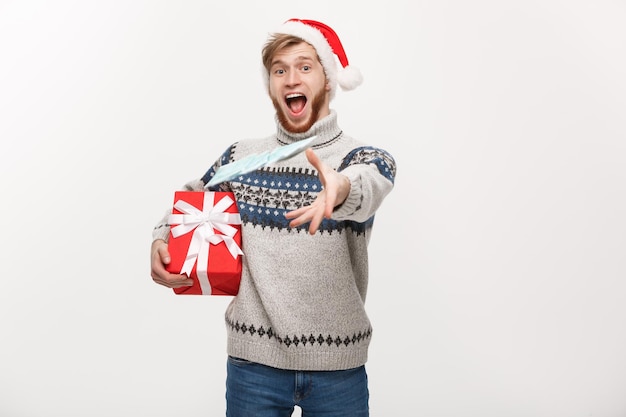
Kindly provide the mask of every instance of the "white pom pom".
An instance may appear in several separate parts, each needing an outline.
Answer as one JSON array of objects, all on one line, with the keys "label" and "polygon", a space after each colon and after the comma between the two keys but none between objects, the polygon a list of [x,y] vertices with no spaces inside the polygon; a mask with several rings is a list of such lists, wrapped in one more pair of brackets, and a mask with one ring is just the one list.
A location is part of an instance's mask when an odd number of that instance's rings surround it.
[{"label": "white pom pom", "polygon": [[337,81],[342,90],[352,90],[359,86],[363,82],[363,78],[358,68],[348,65],[348,66],[339,71],[337,75]]}]

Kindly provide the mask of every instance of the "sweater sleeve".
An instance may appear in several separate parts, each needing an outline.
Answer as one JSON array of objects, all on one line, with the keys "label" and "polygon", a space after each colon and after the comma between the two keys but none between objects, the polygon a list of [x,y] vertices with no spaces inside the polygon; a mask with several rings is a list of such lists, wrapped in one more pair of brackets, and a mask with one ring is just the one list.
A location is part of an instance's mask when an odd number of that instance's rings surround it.
[{"label": "sweater sleeve", "polygon": [[[159,239],[161,239],[167,242],[169,238],[170,226],[168,222],[169,217],[173,209],[169,208],[161,219],[155,226],[153,229],[152,234],[153,241]],[[204,188],[204,184],[201,180],[197,179],[186,183],[182,188],[182,190],[187,191],[202,191]]]},{"label": "sweater sleeve", "polygon": [[372,147],[362,147],[354,150],[347,155],[338,171],[347,176],[351,184],[350,193],[344,202],[335,208],[332,216],[333,220],[351,220],[359,222],[364,222],[374,215],[384,199],[393,188],[396,171],[396,163],[392,156],[384,150]]}]

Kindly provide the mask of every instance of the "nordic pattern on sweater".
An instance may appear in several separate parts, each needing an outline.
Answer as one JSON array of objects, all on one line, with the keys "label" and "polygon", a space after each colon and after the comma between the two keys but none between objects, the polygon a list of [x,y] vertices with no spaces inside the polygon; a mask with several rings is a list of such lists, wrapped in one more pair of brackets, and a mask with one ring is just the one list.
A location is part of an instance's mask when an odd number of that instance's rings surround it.
[{"label": "nordic pattern on sweater", "polygon": [[[310,204],[322,188],[316,172],[309,168],[281,167],[264,169],[240,176],[230,189],[239,196],[238,206],[243,224],[251,224],[255,226],[283,229],[300,232],[307,229],[309,225],[303,225],[294,229],[289,228],[288,221],[284,215],[288,211]],[[385,151],[372,147],[361,147],[350,152],[343,161],[338,170],[340,172],[349,165],[358,164],[375,164],[383,176],[393,181],[393,158]],[[346,227],[359,234],[372,227],[373,217],[363,222],[356,222],[348,220],[340,221],[329,219],[324,219],[319,229],[321,233],[342,232]],[[232,160],[232,155],[236,147],[236,143],[226,151],[220,160]],[[211,168],[202,179],[203,183],[207,183],[215,173],[215,168]]]}]

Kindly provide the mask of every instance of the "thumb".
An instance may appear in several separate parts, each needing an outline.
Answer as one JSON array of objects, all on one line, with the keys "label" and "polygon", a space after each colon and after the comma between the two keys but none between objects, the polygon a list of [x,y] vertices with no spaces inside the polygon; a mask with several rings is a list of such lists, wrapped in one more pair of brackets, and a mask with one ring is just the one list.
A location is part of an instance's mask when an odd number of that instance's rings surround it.
[{"label": "thumb", "polygon": [[164,241],[160,239],[159,240],[155,240],[153,243],[153,253],[156,253],[163,264],[169,264],[171,259],[169,253],[168,248],[168,244]]},{"label": "thumb", "polygon": [[324,187],[326,186],[326,171],[327,167],[312,149],[308,148],[305,152],[308,160],[311,165],[317,170],[319,179]]},{"label": "thumb", "polygon": [[165,264],[169,264],[171,260],[168,249],[166,245],[162,245],[164,246],[159,247],[158,251],[162,261]]},{"label": "thumb", "polygon": [[307,159],[312,166],[319,171],[321,171],[322,165],[323,165],[320,159],[311,148],[307,148],[305,152]]}]

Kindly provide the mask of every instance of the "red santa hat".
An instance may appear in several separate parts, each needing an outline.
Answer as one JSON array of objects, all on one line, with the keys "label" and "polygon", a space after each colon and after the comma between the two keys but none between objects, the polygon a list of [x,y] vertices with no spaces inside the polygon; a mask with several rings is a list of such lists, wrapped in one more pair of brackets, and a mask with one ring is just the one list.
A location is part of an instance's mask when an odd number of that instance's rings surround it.
[{"label": "red santa hat", "polygon": [[[330,98],[334,97],[337,83],[344,91],[352,90],[359,86],[362,82],[363,78],[359,70],[353,66],[349,65],[349,61],[338,36],[334,30],[325,24],[314,20],[290,19],[284,23],[281,27],[274,31],[275,34],[289,34],[302,39],[314,47],[318,55],[331,88],[330,93]],[[269,75],[266,71],[266,82],[269,82]],[[340,69],[337,60],[341,66]]]}]

